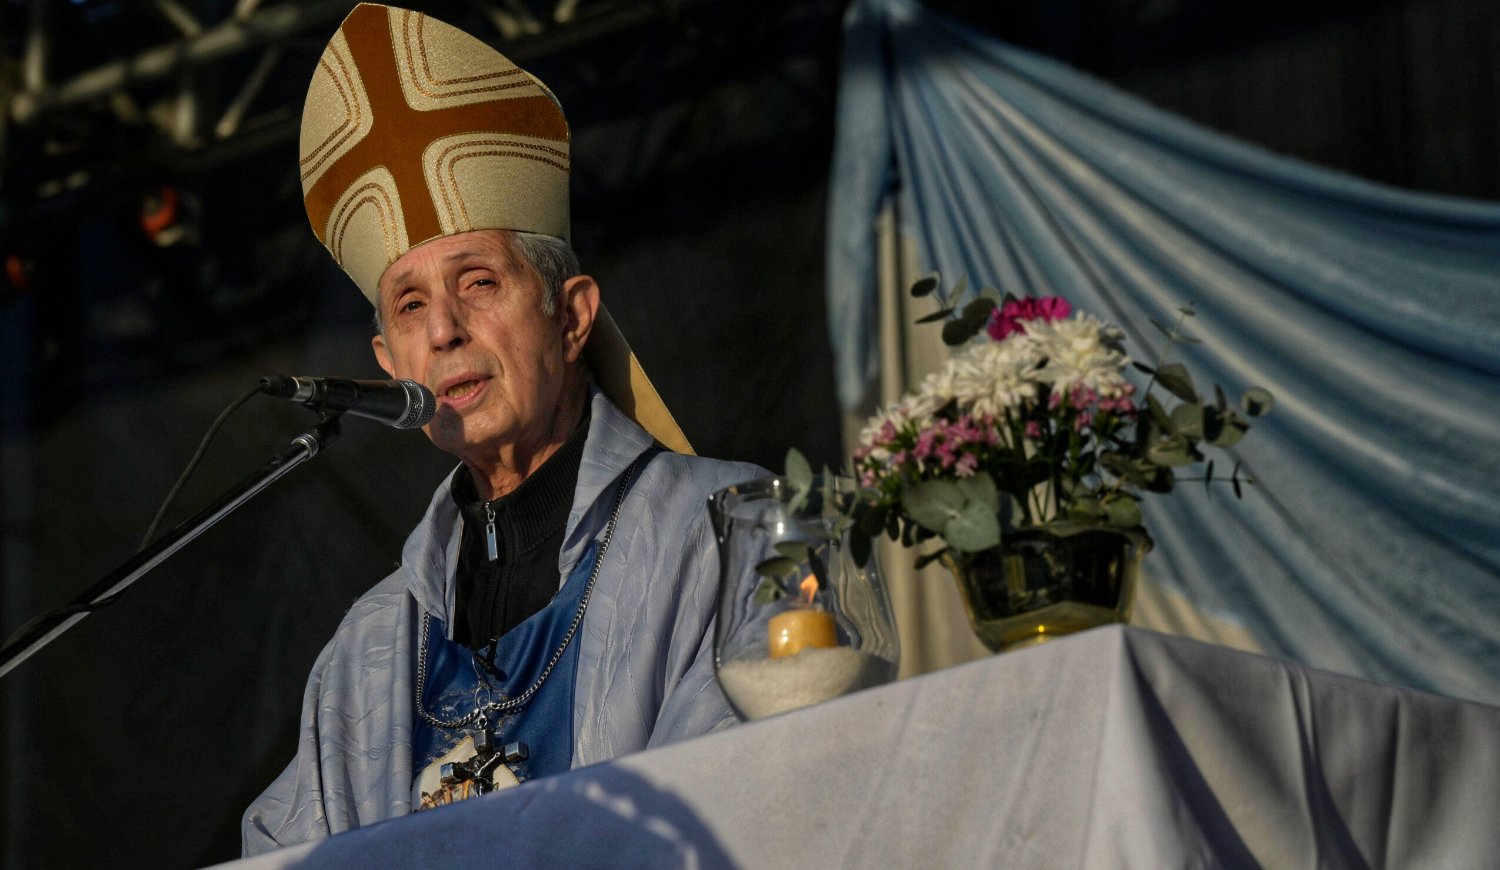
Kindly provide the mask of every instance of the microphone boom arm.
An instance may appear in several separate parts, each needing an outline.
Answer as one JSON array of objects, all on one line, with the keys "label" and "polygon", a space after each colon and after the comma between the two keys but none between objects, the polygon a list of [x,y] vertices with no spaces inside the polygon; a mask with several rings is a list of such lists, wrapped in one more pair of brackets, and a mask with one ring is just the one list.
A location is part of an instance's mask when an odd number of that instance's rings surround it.
[{"label": "microphone boom arm", "polygon": [[312,428],[293,439],[289,446],[266,464],[197,514],[177,525],[56,612],[46,614],[22,627],[0,649],[0,678],[80,621],[100,605],[122,592],[134,582],[275,481],[328,446],[339,434],[338,414],[325,416]]}]

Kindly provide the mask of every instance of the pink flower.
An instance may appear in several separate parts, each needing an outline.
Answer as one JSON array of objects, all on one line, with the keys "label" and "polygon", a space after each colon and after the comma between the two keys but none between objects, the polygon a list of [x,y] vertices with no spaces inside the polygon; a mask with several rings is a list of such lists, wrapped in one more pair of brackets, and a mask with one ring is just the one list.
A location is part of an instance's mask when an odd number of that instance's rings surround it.
[{"label": "pink flower", "polygon": [[966,477],[971,476],[975,473],[978,463],[978,459],[973,453],[966,453],[957,460],[955,472],[958,477]]},{"label": "pink flower", "polygon": [[1046,321],[1055,321],[1067,317],[1072,311],[1070,303],[1061,296],[1027,297],[1022,299],[1007,301],[999,308],[992,311],[987,329],[988,334],[996,341],[1002,340],[1014,333],[1025,333],[1024,321],[1039,319]]},{"label": "pink flower", "polygon": [[1026,437],[1033,439],[1040,438],[1042,433],[1040,423],[1035,420],[1031,420],[1026,423],[1025,432]]},{"label": "pink flower", "polygon": [[925,430],[919,434],[916,444],[912,452],[914,457],[919,461],[924,460],[932,454],[934,447],[934,442],[938,434],[936,427]]},{"label": "pink flower", "polygon": [[1069,398],[1070,402],[1074,408],[1082,410],[1099,398],[1096,392],[1080,384],[1072,390]]},{"label": "pink flower", "polygon": [[948,435],[959,443],[971,443],[983,440],[984,433],[975,423],[969,415],[965,414],[949,429]]}]

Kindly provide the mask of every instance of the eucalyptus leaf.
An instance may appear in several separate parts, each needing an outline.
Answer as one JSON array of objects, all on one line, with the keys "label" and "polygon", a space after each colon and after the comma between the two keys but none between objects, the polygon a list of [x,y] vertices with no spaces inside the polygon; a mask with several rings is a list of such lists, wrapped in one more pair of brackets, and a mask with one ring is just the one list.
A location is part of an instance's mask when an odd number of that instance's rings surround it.
[{"label": "eucalyptus leaf", "polygon": [[786,594],[785,590],[772,579],[764,579],[757,586],[753,594],[753,601],[759,605],[767,605],[779,600]]},{"label": "eucalyptus leaf", "polygon": [[1118,477],[1123,478],[1134,486],[1145,488],[1148,484],[1146,473],[1139,469],[1133,459],[1118,452],[1106,452],[1099,455],[1099,463],[1108,471]]},{"label": "eucalyptus leaf", "polygon": [[785,462],[785,474],[788,481],[796,490],[805,491],[811,487],[813,474],[810,464],[804,455],[794,447],[788,450]]},{"label": "eucalyptus leaf", "polygon": [[950,298],[957,300],[962,298],[968,287],[967,274],[962,274],[950,292]]},{"label": "eucalyptus leaf", "polygon": [[1194,308],[1191,304],[1181,306],[1176,310],[1184,317],[1196,317],[1196,312]]},{"label": "eucalyptus leaf", "polygon": [[964,506],[966,498],[957,485],[946,481],[932,480],[922,482],[908,487],[902,492],[901,503],[907,514],[917,523],[934,531],[942,532],[947,524]]},{"label": "eucalyptus leaf", "polygon": [[862,529],[856,529],[851,532],[849,539],[849,551],[852,559],[857,567],[863,568],[868,564],[872,549],[871,537],[865,534]]},{"label": "eucalyptus leaf", "polygon": [[978,471],[972,476],[965,478],[960,478],[957,482],[958,489],[968,501],[981,503],[992,513],[998,512],[1000,506],[999,491],[992,477],[986,471]]},{"label": "eucalyptus leaf", "polygon": [[935,561],[939,560],[944,553],[948,552],[949,548],[946,547],[935,552],[919,555],[914,562],[914,569],[920,570]]},{"label": "eucalyptus leaf", "polygon": [[1156,369],[1144,363],[1137,361],[1132,361],[1132,366],[1137,370],[1149,376],[1155,375]]},{"label": "eucalyptus leaf", "polygon": [[987,286],[978,291],[981,297],[989,299],[995,303],[995,307],[999,307],[1003,302],[1003,298],[1000,292],[997,288]]},{"label": "eucalyptus leaf", "polygon": [[970,301],[963,309],[962,318],[965,322],[975,327],[976,331],[984,326],[988,320],[991,313],[996,307],[994,300],[981,296]]},{"label": "eucalyptus leaf", "polygon": [[1122,528],[1133,528],[1141,525],[1143,518],[1139,503],[1133,498],[1127,495],[1121,495],[1110,501],[1107,506],[1107,521],[1109,525]]},{"label": "eucalyptus leaf", "polygon": [[807,543],[800,541],[781,541],[773,545],[775,550],[782,556],[797,563],[806,562],[813,551]]},{"label": "eucalyptus leaf", "polygon": [[963,320],[948,320],[942,326],[942,339],[947,346],[958,346],[968,341],[978,333],[979,328]]},{"label": "eucalyptus leaf", "polygon": [[934,322],[946,319],[952,315],[956,309],[952,308],[941,308],[934,312],[917,319],[915,322],[919,324]]},{"label": "eucalyptus leaf", "polygon": [[1241,398],[1241,406],[1248,415],[1256,417],[1265,415],[1274,407],[1275,401],[1273,394],[1261,387],[1251,387],[1245,391]]},{"label": "eucalyptus leaf", "polygon": [[1101,522],[1107,518],[1107,510],[1098,500],[1091,498],[1079,498],[1073,500],[1068,507],[1067,516],[1072,520],[1082,522]]},{"label": "eucalyptus leaf", "polygon": [[757,574],[763,577],[780,582],[784,582],[794,578],[799,568],[799,561],[783,556],[778,556],[766,559],[756,565],[755,570]]},{"label": "eucalyptus leaf", "polygon": [[1222,433],[1228,418],[1221,407],[1211,406],[1205,406],[1203,410],[1202,419],[1201,439],[1213,443]]},{"label": "eucalyptus leaf", "polygon": [[1156,465],[1172,467],[1190,464],[1196,461],[1183,441],[1175,438],[1171,438],[1152,446],[1147,452],[1147,458]]},{"label": "eucalyptus leaf", "polygon": [[940,272],[933,272],[917,280],[911,287],[909,292],[914,297],[921,297],[929,295],[937,289],[941,280]]},{"label": "eucalyptus leaf", "polygon": [[885,525],[890,509],[883,505],[875,505],[868,508],[858,517],[858,529],[867,536],[874,537],[880,534]]},{"label": "eucalyptus leaf", "polygon": [[1039,527],[1041,529],[1057,537],[1068,537],[1079,534],[1098,530],[1097,524],[1077,522],[1070,520],[1054,520]]},{"label": "eucalyptus leaf", "polygon": [[1180,363],[1170,363],[1159,368],[1156,374],[1157,382],[1174,395],[1186,402],[1195,403],[1200,400],[1187,368]]},{"label": "eucalyptus leaf", "polygon": [[1173,424],[1173,430],[1178,434],[1190,437],[1202,437],[1204,429],[1204,407],[1196,402],[1184,402],[1173,409],[1170,416]]},{"label": "eucalyptus leaf", "polygon": [[1148,410],[1152,419],[1160,429],[1169,433],[1174,432],[1170,417],[1161,403],[1153,395],[1148,395],[1146,399]]},{"label": "eucalyptus leaf", "polygon": [[1148,318],[1149,323],[1165,336],[1170,339],[1174,337],[1174,331],[1159,321],[1154,318]]},{"label": "eucalyptus leaf", "polygon": [[960,551],[977,552],[997,546],[1001,539],[1001,528],[994,512],[978,502],[969,502],[942,530],[943,537],[950,546]]},{"label": "eucalyptus leaf", "polygon": [[1216,400],[1216,405],[1218,409],[1222,410],[1227,407],[1227,398],[1221,386],[1216,383],[1214,387]]},{"label": "eucalyptus leaf", "polygon": [[809,564],[813,575],[816,579],[819,589],[827,590],[830,587],[828,570],[822,558],[815,552],[810,554]]},{"label": "eucalyptus leaf", "polygon": [[1209,443],[1216,447],[1225,448],[1232,447],[1240,441],[1249,429],[1249,424],[1241,418],[1231,413],[1225,416],[1222,428],[1213,439],[1208,439]]}]

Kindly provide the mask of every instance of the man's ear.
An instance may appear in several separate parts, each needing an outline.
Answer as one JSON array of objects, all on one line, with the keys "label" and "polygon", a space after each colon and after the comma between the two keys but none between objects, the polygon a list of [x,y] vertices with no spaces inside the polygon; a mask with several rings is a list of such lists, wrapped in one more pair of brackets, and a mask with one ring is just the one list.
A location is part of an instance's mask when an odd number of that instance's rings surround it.
[{"label": "man's ear", "polygon": [[377,333],[372,339],[372,346],[376,360],[380,367],[392,378],[396,377],[390,354],[383,335]]},{"label": "man's ear", "polygon": [[579,275],[564,281],[559,301],[563,323],[563,338],[566,361],[570,363],[578,360],[591,332],[600,303],[599,287],[591,276]]}]

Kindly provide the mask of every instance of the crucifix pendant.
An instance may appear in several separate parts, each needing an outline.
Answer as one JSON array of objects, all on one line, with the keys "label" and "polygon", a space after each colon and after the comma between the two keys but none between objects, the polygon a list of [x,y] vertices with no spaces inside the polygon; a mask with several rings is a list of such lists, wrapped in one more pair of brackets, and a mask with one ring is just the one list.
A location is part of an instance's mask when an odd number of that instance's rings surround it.
[{"label": "crucifix pendant", "polygon": [[495,729],[481,721],[481,726],[464,738],[450,751],[437,759],[422,772],[419,785],[420,797],[419,810],[455,802],[519,784],[519,780],[507,765],[526,760],[529,754],[527,744],[517,741],[502,745],[498,744]]},{"label": "crucifix pendant", "polygon": [[474,748],[474,755],[466,761],[445,763],[440,769],[440,782],[450,786],[472,781],[475,792],[482,794],[504,786],[496,782],[497,774],[503,770],[505,778],[514,781],[516,777],[503,765],[525,760],[529,754],[527,744],[518,741],[501,746],[497,744],[494,729],[481,721],[481,726],[468,737]]}]

